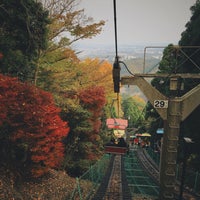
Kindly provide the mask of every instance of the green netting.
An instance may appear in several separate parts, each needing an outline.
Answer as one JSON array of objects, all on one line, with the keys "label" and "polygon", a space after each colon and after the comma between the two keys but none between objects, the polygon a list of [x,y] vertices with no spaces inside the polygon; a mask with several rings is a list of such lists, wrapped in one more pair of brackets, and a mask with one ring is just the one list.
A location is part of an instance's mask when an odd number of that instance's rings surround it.
[{"label": "green netting", "polygon": [[[191,169],[189,169],[187,168],[185,177],[184,184],[185,187],[190,188],[190,190],[198,194],[200,194],[200,172],[196,171],[194,171]],[[182,171],[182,167],[181,165],[177,165],[176,178],[179,182],[181,179]]]},{"label": "green netting", "polygon": [[191,170],[189,172],[189,169],[186,173],[186,176],[185,185],[190,186],[188,187],[193,188],[196,193],[200,193],[200,176],[199,172],[195,172]]},{"label": "green netting", "polygon": [[159,191],[159,187],[145,171],[140,164],[138,159],[134,150],[131,150],[129,154],[129,155],[124,157],[124,163],[127,179],[130,190],[133,197],[138,195],[147,196],[151,196],[158,197]]},{"label": "green netting", "polygon": [[90,199],[90,198],[96,191],[96,190],[100,184],[104,176],[110,160],[110,156],[107,154],[105,154],[102,158],[85,173],[80,177],[78,178],[76,178],[76,185],[71,195],[70,200],[85,200]]},{"label": "green netting", "polygon": [[151,158],[157,165],[158,166],[159,166],[160,160],[160,153],[156,152],[151,148],[150,147],[146,149],[146,150],[148,154]]}]

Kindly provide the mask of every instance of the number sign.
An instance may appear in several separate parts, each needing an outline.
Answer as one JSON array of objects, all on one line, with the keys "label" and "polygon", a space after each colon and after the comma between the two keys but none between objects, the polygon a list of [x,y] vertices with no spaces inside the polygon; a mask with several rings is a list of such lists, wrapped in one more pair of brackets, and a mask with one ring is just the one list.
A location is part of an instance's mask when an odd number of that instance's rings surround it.
[{"label": "number sign", "polygon": [[168,100],[155,100],[154,103],[154,108],[168,108]]}]

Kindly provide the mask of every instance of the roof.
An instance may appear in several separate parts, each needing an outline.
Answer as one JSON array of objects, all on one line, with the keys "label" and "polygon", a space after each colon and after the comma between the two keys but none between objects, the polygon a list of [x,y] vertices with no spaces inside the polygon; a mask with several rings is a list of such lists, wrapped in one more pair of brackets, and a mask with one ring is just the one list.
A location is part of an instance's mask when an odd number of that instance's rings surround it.
[{"label": "roof", "polygon": [[108,128],[113,129],[111,128],[116,129],[125,130],[127,128],[128,124],[128,120],[115,118],[110,118],[106,120],[106,124]]}]

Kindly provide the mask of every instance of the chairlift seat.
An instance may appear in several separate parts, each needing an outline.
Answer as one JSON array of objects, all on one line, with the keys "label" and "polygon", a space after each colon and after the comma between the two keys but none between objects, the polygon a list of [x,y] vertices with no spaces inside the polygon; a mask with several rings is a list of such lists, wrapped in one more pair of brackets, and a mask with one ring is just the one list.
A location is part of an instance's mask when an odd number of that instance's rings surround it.
[{"label": "chairlift seat", "polygon": [[105,148],[105,153],[114,154],[123,155],[127,153],[127,147],[112,146],[106,145]]}]

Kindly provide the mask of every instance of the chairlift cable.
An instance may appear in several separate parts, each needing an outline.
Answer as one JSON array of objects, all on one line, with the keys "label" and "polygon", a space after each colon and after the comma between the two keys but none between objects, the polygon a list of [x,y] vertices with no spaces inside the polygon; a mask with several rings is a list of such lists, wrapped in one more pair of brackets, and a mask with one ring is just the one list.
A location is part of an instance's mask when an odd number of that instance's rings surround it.
[{"label": "chairlift cable", "polygon": [[119,93],[117,93],[117,116],[119,119],[119,109],[120,105],[119,100]]},{"label": "chairlift cable", "polygon": [[[117,15],[116,4],[116,0],[113,0],[114,16],[114,25],[115,41],[115,62],[119,68],[119,64],[118,51],[118,46],[117,31]],[[119,92],[117,92],[117,113],[119,119]]]},{"label": "chairlift cable", "polygon": [[116,8],[116,0],[113,0],[114,14],[114,24],[115,38],[115,59],[118,64],[118,46],[117,39],[118,41],[117,36],[117,22],[116,11],[117,13]]}]

